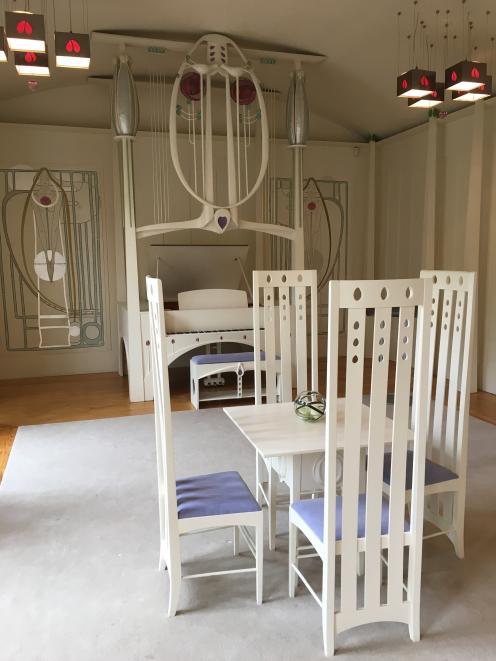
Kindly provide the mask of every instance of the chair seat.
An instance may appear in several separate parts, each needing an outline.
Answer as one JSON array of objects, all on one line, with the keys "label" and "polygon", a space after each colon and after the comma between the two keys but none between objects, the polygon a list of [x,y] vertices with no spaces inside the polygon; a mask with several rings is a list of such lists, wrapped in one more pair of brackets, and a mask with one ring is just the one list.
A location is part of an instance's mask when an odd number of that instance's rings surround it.
[{"label": "chair seat", "polygon": [[260,511],[260,507],[238,472],[234,471],[223,472],[189,477],[176,480],[178,519]]},{"label": "chair seat", "polygon": [[[193,365],[214,364],[218,364],[236,362],[236,363],[243,362],[253,362],[255,359],[254,352],[238,352],[236,353],[206,354],[193,356],[190,361]],[[261,359],[265,361],[265,353],[261,351]]]},{"label": "chair seat", "polygon": [[[458,475],[449,469],[426,458],[425,471],[425,485],[427,486],[444,482],[455,479],[458,479]],[[409,491],[412,487],[413,463],[413,453],[410,449],[407,454],[406,479],[406,487]],[[389,485],[391,478],[391,453],[385,453],[384,458],[384,464],[383,481]]]},{"label": "chair seat", "polygon": [[[291,507],[305,523],[321,542],[323,542],[324,516],[324,498],[310,499],[298,501],[292,504]],[[366,494],[360,494],[358,504],[358,522],[357,531],[358,537],[365,537],[366,509]],[[342,496],[336,496],[336,541],[342,540]],[[389,525],[389,504],[386,498],[382,498],[381,525],[381,534],[387,534]],[[409,522],[405,520],[405,531],[409,531]]]}]

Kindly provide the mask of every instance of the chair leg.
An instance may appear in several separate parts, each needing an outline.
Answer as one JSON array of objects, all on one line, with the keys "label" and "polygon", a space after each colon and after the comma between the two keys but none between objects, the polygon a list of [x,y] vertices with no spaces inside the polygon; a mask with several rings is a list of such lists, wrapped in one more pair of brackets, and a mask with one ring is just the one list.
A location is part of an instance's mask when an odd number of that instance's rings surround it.
[{"label": "chair leg", "polygon": [[324,570],[322,597],[322,624],[324,651],[325,658],[334,656],[335,648],[334,610],[334,589],[324,583],[328,579],[327,574]]},{"label": "chair leg", "polygon": [[234,526],[233,529],[233,556],[237,556],[239,553],[239,530],[238,526]]},{"label": "chair leg", "polygon": [[461,492],[457,492],[453,494],[453,523],[454,531],[448,535],[448,536],[454,547],[456,555],[460,559],[464,559],[464,533],[465,511],[465,494]]},{"label": "chair leg", "polygon": [[277,472],[271,467],[269,467],[268,495],[269,497],[268,509],[269,529],[269,550],[275,550],[276,542],[276,524],[277,502]]},{"label": "chair leg", "polygon": [[180,560],[176,562],[171,562],[169,569],[169,577],[170,585],[169,594],[168,617],[172,617],[176,614],[178,606],[181,586],[181,567]]},{"label": "chair leg", "polygon": [[256,569],[256,600],[258,605],[261,605],[263,600],[263,546],[264,542],[263,537],[263,515],[261,515],[257,524],[255,533]]},{"label": "chair leg", "polygon": [[289,547],[288,551],[289,555],[289,597],[294,598],[298,580],[298,576],[292,566],[298,566],[297,554],[298,534],[298,529],[290,520],[289,525]]},{"label": "chair leg", "polygon": [[408,597],[410,604],[409,634],[412,642],[418,642],[420,638],[420,567],[418,572],[419,576],[417,578],[415,564],[421,565],[421,558],[416,558],[414,549],[411,545],[409,548],[408,567]]},{"label": "chair leg", "polygon": [[159,558],[158,569],[160,571],[165,571],[167,570],[167,566],[166,559],[164,554],[161,549]]}]

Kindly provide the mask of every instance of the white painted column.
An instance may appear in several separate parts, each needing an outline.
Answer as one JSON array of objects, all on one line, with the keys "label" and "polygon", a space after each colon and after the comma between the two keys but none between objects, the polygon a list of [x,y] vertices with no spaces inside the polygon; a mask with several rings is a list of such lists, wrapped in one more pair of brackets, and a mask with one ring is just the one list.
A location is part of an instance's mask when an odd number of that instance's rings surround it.
[{"label": "white painted column", "polygon": [[422,248],[421,269],[431,270],[435,268],[436,213],[437,175],[438,141],[438,118],[434,116],[430,116],[428,125],[427,146],[425,176],[424,210],[423,217]]},{"label": "white painted column", "polygon": [[293,180],[292,193],[293,191],[293,213],[294,225],[296,234],[295,239],[292,243],[292,269],[304,269],[304,241],[303,218],[303,146],[292,146]]},{"label": "white painted column", "polygon": [[365,271],[365,277],[368,279],[374,279],[375,275],[375,235],[376,213],[376,141],[374,136],[369,141],[368,193],[367,228],[366,240]]},{"label": "white painted column", "polygon": [[126,278],[128,330],[127,365],[128,369],[129,401],[145,401],[141,328],[138,265],[135,209],[134,186],[133,136],[120,136],[115,138],[119,147],[119,156],[121,172],[121,188],[126,262]]},{"label": "white painted column", "polygon": [[[473,119],[472,143],[471,147],[466,220],[464,242],[464,266],[465,270],[478,272],[480,261],[480,238],[482,195],[483,157],[484,137],[484,121],[485,105],[482,101],[475,104]],[[474,303],[474,325],[473,334],[472,369],[471,392],[476,392],[478,384],[477,374],[478,322],[478,298],[476,289]]]}]

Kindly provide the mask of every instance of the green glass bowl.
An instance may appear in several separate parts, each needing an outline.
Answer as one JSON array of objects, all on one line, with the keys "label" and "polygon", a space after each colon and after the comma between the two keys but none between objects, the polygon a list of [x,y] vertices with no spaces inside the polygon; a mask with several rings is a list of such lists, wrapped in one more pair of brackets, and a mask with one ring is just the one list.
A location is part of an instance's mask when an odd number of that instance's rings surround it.
[{"label": "green glass bowl", "polygon": [[320,419],[325,414],[326,404],[324,396],[320,393],[316,391],[302,391],[294,401],[294,406],[295,414],[304,421],[310,422],[314,422]]}]

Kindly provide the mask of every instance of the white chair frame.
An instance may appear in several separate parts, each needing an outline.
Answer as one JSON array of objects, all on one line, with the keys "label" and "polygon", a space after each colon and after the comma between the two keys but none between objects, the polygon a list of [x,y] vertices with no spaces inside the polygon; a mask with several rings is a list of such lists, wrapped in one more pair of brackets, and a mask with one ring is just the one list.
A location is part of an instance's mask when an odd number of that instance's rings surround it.
[{"label": "white chair frame", "polygon": [[432,281],[431,337],[429,359],[429,395],[431,395],[434,376],[436,374],[436,384],[434,400],[429,396],[429,417],[430,423],[427,446],[427,458],[453,471],[459,478],[425,486],[426,504],[424,516],[440,530],[424,536],[424,539],[446,534],[454,546],[456,556],[464,558],[464,525],[467,469],[468,433],[470,409],[470,396],[476,281],[476,273],[434,270],[421,271],[421,277]]},{"label": "white chair frame", "polygon": [[[305,523],[294,508],[290,508],[289,553],[289,595],[294,597],[298,577],[302,580],[322,609],[324,648],[326,656],[334,655],[336,634],[362,624],[383,621],[396,621],[408,624],[411,639],[416,642],[420,637],[420,602],[425,452],[426,447],[430,304],[432,285],[429,279],[330,282],[327,357],[327,402],[323,541]],[[374,308],[371,391],[364,535],[358,534],[361,453],[360,440],[361,418],[357,413],[362,407],[366,308]],[[386,411],[392,307],[400,307],[392,439],[392,478],[388,506],[388,526],[385,534],[381,528]],[[343,450],[342,505],[342,540],[336,541],[336,513],[338,442],[338,373],[339,319],[342,309],[348,312],[347,332],[346,391]],[[415,309],[417,309],[416,362],[417,367],[414,439],[413,444],[414,462],[409,531],[404,528],[407,497],[405,485],[406,459],[408,449],[411,372],[414,348]],[[299,568],[299,560],[316,555],[323,561],[322,599],[317,595]],[[364,554],[363,605],[358,600],[357,551]],[[341,556],[341,598],[339,608],[335,613],[336,556]],[[302,553],[308,546],[298,547],[298,529],[304,533],[315,551]],[[381,592],[383,563],[387,565],[387,582],[385,599]],[[404,584],[404,549],[408,550],[407,580]]]},{"label": "white chair frame", "polygon": [[[171,418],[171,412],[162,283],[159,279],[147,277],[146,282],[149,305],[151,352],[152,356],[157,464],[160,531],[160,547],[159,570],[168,569],[170,584],[168,615],[173,617],[177,610],[182,579],[200,578],[208,576],[252,572],[256,573],[256,596],[257,604],[262,604],[263,580],[263,511],[259,511],[196,517],[179,519],[177,511],[176,485]],[[234,556],[239,553],[239,533],[240,531],[255,559],[255,566],[247,568],[186,575],[182,575],[180,536],[225,527],[234,527]],[[254,528],[255,538],[250,535],[249,528]]]},{"label": "white chair frame", "polygon": [[[308,332],[310,332],[310,356],[311,390],[318,390],[318,319],[317,296],[317,272],[313,270],[289,270],[285,271],[253,271],[253,295],[255,374],[255,404],[262,404],[262,383],[261,378],[264,362],[260,358],[262,348],[265,352],[266,403],[289,402],[293,400],[293,386],[297,393],[308,389]],[[281,462],[278,458],[265,461],[257,452],[256,463],[257,482],[256,495],[259,504],[267,503],[269,528],[269,549],[274,551],[276,543],[276,524],[278,475],[285,475],[285,467],[277,465]],[[290,502],[299,497],[301,488],[293,494],[295,480],[291,474],[287,484],[290,489]],[[319,461],[322,455],[317,453],[313,460]],[[264,336],[264,347],[261,346],[262,331]],[[307,320],[308,303],[311,311]],[[262,292],[263,307],[260,306]]]}]

